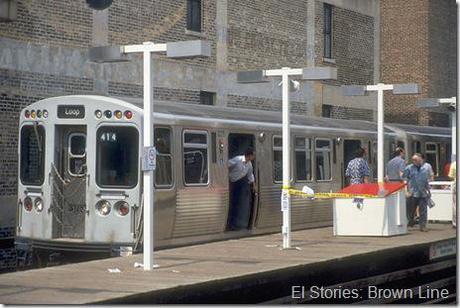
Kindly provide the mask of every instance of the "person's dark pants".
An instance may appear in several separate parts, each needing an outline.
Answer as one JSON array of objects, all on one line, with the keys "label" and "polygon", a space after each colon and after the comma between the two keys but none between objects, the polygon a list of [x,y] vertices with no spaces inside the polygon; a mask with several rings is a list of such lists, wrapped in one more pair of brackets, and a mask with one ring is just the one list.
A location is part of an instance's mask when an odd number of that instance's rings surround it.
[{"label": "person's dark pants", "polygon": [[412,227],[415,223],[415,215],[417,207],[418,205],[419,209],[419,215],[420,213],[419,222],[420,228],[424,228],[426,226],[427,220],[427,198],[425,197],[408,197],[406,201],[407,215],[408,222],[408,226]]},{"label": "person's dark pants", "polygon": [[247,176],[235,182],[230,183],[230,200],[229,223],[229,228],[234,230],[248,227],[251,207],[251,193],[250,186]]}]

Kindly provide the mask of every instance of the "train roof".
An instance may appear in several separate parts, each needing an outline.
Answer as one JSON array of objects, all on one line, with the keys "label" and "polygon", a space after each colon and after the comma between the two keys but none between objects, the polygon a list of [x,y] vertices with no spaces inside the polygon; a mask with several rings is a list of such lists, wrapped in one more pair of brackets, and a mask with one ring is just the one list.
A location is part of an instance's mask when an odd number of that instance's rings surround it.
[{"label": "train roof", "polygon": [[[240,122],[245,124],[252,123],[258,126],[281,125],[282,120],[282,116],[281,112],[240,108],[214,106],[155,100],[154,112],[156,117],[177,118],[184,118],[198,120],[206,120],[216,122],[228,122],[235,123]],[[335,119],[292,114],[292,112],[290,117],[292,126],[301,126],[308,127],[314,130],[326,130],[350,132],[351,131],[375,134],[377,130],[377,126],[376,122],[360,120],[353,120]],[[385,132],[391,134],[404,132],[413,135],[424,135],[442,137],[450,137],[451,133],[451,128],[410,125],[406,124],[386,123]],[[93,100],[98,100],[102,102],[117,104],[126,107],[128,103],[138,108],[143,109],[143,101],[141,98],[121,97],[112,97],[92,95],[72,95],[44,99],[43,101],[47,101],[56,103],[61,99],[74,98],[80,100],[85,98]]]}]

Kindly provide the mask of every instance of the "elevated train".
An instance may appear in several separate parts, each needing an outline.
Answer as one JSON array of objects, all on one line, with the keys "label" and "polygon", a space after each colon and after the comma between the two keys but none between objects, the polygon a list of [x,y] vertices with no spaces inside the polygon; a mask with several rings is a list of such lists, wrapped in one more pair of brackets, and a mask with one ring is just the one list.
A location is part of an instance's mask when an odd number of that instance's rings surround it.
[{"label": "elevated train", "polygon": [[[143,113],[140,101],[99,96],[61,96],[42,100],[25,107],[20,114],[17,232],[16,244],[27,251],[56,251],[65,252],[82,251],[118,254],[122,251],[139,250],[142,239],[142,196],[141,145]],[[166,102],[155,102],[154,122],[157,157],[155,208],[155,243],[158,248],[223,239],[238,236],[279,232],[281,223],[280,201],[282,169],[281,113]],[[368,149],[368,160],[376,178],[376,124],[372,122],[343,120],[292,115],[292,185],[300,189],[306,184],[319,192],[338,191],[347,184],[344,175],[345,167],[359,145]],[[250,145],[257,151],[254,169],[258,194],[253,196],[252,213],[246,230],[226,232],[229,209],[228,159],[243,152]],[[402,146],[408,151],[407,156],[414,152],[425,152],[437,175],[441,176],[442,168],[450,154],[450,129],[407,125],[387,124],[385,130],[385,156],[387,161],[396,146]],[[310,200],[292,197],[292,228],[297,229],[327,226],[332,224],[332,200]]]}]

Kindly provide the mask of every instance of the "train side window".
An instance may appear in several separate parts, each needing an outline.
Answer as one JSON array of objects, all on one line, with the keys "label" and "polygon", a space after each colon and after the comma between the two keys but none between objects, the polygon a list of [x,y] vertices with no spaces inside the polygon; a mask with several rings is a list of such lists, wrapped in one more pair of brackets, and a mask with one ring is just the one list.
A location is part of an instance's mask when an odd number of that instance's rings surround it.
[{"label": "train side window", "polygon": [[315,139],[315,151],[316,173],[316,179],[319,181],[326,181],[331,180],[332,176],[331,167],[331,140],[327,139]]},{"label": "train side window", "polygon": [[26,125],[22,127],[21,131],[20,158],[20,180],[25,185],[42,185],[44,180],[45,148],[45,129],[41,126]]},{"label": "train side window", "polygon": [[438,175],[439,158],[438,153],[439,155],[438,148],[438,144],[434,143],[426,143],[425,146],[425,152],[426,162],[430,163],[433,169],[434,175]]},{"label": "train side window", "polygon": [[186,185],[206,185],[209,183],[208,168],[208,164],[209,160],[208,155],[208,135],[206,131],[184,131],[183,138],[183,151],[184,173],[184,181]]},{"label": "train side window", "polygon": [[283,174],[282,165],[282,138],[274,135],[273,140],[273,180],[275,183],[283,181],[282,180],[282,172]]},{"label": "train side window", "polygon": [[156,160],[157,158],[157,164],[155,172],[155,187],[161,188],[164,187],[171,187],[173,184],[173,159],[171,151],[171,129],[164,127],[155,127],[155,147],[157,151]]},{"label": "train side window", "polygon": [[69,144],[68,153],[68,172],[73,176],[81,176],[85,175],[86,155],[86,135],[82,133],[73,133],[69,135],[69,139],[68,144]]},{"label": "train side window", "polygon": [[310,181],[312,178],[312,161],[311,144],[311,140],[308,138],[304,138],[296,137],[295,140],[295,180],[299,182],[304,181]]},{"label": "train side window", "polygon": [[421,146],[421,142],[419,141],[414,141],[413,144],[413,154],[417,153],[421,153],[422,151]]}]

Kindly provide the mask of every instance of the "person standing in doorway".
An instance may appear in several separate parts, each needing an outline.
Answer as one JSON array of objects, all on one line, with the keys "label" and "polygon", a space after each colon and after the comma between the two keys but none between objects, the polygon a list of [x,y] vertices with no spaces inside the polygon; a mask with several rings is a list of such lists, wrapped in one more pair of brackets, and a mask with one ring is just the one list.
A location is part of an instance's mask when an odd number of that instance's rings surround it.
[{"label": "person standing in doorway", "polygon": [[368,183],[369,181],[370,169],[367,161],[363,158],[366,152],[366,150],[360,147],[356,152],[355,158],[349,162],[345,174],[349,180],[350,184],[357,184]]},{"label": "person standing in doorway", "polygon": [[236,156],[228,161],[230,188],[230,205],[228,229],[233,230],[243,229],[248,227],[250,215],[252,194],[255,190],[254,185],[255,181],[252,162],[255,158],[255,154],[253,148],[248,148],[243,155]]},{"label": "person standing in doorway", "polygon": [[405,156],[405,152],[403,148],[398,147],[395,151],[395,153],[394,158],[389,161],[387,165],[387,172],[386,177],[387,181],[394,181],[401,182],[403,173],[406,166],[405,159],[404,161]]},{"label": "person standing in doorway", "polygon": [[408,227],[412,227],[415,223],[414,219],[416,208],[419,207],[420,219],[419,217],[420,230],[424,232],[428,231],[426,227],[427,221],[427,206],[429,195],[429,181],[430,177],[429,170],[423,167],[424,162],[421,153],[415,153],[412,157],[412,164],[406,167],[403,174],[403,178],[407,185],[407,209]]}]

